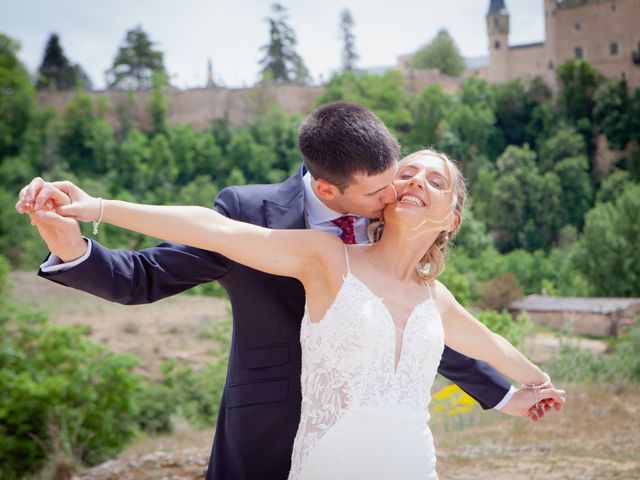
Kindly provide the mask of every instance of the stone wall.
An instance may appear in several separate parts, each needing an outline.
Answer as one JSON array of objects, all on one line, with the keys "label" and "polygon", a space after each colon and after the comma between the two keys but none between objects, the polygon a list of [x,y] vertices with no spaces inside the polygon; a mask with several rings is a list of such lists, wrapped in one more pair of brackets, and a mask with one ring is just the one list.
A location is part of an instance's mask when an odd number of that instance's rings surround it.
[{"label": "stone wall", "polygon": [[[183,91],[171,89],[167,92],[168,108],[168,120],[170,124],[189,123],[197,130],[205,130],[213,120],[226,118],[234,125],[244,124],[260,113],[268,105],[273,102],[279,104],[287,113],[305,115],[312,110],[316,100],[325,90],[324,86],[283,85],[270,87],[247,89],[209,88]],[[129,111],[134,121],[144,129],[150,128],[151,122],[149,108],[152,92],[144,91],[130,93],[119,91],[98,91],[89,93],[96,104],[106,109],[106,115],[111,124],[116,128],[120,127],[123,109]],[[37,101],[42,106],[51,106],[62,111],[74,96],[75,92],[38,92]]]},{"label": "stone wall", "polygon": [[[287,113],[305,116],[312,111],[317,100],[326,90],[324,86],[284,85],[249,88],[242,89],[212,88],[195,89],[183,91],[170,88],[167,93],[168,107],[168,120],[170,124],[189,123],[198,131],[207,129],[212,121],[227,118],[232,125],[243,125],[265,110],[272,103],[278,104]],[[109,122],[116,128],[120,127],[123,109],[129,111],[135,123],[143,129],[149,129],[151,125],[149,110],[152,92],[146,91],[130,93],[119,91],[97,91],[89,93],[97,105],[103,105]],[[459,90],[463,79],[442,75],[437,69],[405,72],[405,88],[411,93],[418,93],[429,85],[439,83],[447,94],[454,94]],[[37,100],[40,106],[51,106],[62,111],[74,96],[75,92],[37,92]]]},{"label": "stone wall", "polygon": [[[557,330],[561,330],[567,327],[571,327],[576,334],[602,337],[617,336],[623,329],[627,328],[635,322],[635,318],[640,316],[640,306],[635,306],[607,314],[588,312],[556,311],[529,311],[527,312],[532,321],[540,325],[546,326]],[[515,316],[520,312],[510,309],[510,313]]]}]

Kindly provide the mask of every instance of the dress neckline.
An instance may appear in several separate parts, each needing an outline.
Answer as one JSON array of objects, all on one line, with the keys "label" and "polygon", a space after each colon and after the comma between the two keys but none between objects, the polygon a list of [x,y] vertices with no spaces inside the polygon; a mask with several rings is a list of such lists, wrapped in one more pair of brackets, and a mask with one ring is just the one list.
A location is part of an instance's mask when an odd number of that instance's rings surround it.
[{"label": "dress neckline", "polygon": [[[319,321],[312,322],[310,316],[307,302],[305,302],[305,315],[307,318],[307,324],[313,328],[325,323],[327,318],[336,307],[337,302],[345,290],[349,279],[352,279],[363,288],[367,294],[378,302],[384,313],[386,323],[392,331],[395,342],[393,350],[394,352],[393,373],[396,374],[402,361],[404,350],[404,335],[412,320],[416,316],[416,312],[422,307],[430,303],[435,310],[435,303],[428,287],[425,287],[429,293],[429,297],[415,305],[408,316],[402,329],[396,327],[394,319],[383,298],[376,295],[365,282],[352,273],[348,266],[341,286],[333,300]],[[399,349],[397,345],[397,338],[399,333],[401,337]]]}]

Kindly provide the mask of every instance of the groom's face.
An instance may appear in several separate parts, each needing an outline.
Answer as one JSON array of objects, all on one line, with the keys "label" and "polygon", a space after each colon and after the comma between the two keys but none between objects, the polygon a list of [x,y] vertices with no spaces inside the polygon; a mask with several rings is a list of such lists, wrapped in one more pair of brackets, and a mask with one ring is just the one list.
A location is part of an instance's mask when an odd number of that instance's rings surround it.
[{"label": "groom's face", "polygon": [[354,174],[352,181],[346,189],[336,199],[334,210],[370,218],[377,218],[382,216],[382,212],[387,204],[395,202],[397,198],[396,192],[393,183],[395,179],[397,168],[397,162],[393,162],[392,166],[384,172],[376,175]]}]

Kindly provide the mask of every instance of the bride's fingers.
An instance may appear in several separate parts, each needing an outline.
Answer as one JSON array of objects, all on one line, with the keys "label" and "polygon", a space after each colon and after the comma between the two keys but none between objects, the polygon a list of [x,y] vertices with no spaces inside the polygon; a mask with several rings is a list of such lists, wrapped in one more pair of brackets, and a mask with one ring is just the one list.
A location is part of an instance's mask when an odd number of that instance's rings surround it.
[{"label": "bride's fingers", "polygon": [[29,184],[26,188],[24,196],[25,203],[32,204],[34,203],[38,193],[46,183],[41,177],[35,177]]},{"label": "bride's fingers", "polygon": [[19,214],[23,214],[27,212],[26,206],[24,202],[22,200],[17,200],[19,201],[15,204],[15,208],[16,210]]},{"label": "bride's fingers", "polygon": [[538,392],[539,403],[543,401],[546,403],[552,402],[559,403],[565,403],[566,399],[565,395],[566,391],[553,388],[549,388],[547,389],[543,389]]}]

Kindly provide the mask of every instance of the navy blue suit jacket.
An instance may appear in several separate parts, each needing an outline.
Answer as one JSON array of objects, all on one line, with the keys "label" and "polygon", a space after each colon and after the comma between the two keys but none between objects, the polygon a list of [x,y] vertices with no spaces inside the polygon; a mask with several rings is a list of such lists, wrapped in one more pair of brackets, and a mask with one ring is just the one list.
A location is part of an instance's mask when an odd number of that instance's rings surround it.
[{"label": "navy blue suit jacket", "polygon": [[[138,252],[110,250],[93,241],[91,256],[86,261],[68,270],[49,274],[40,271],[39,275],[58,283],[85,291],[111,301],[127,304],[149,303],[178,293],[196,285],[216,280],[228,291],[233,313],[233,330],[228,369],[207,476],[207,480],[287,479],[293,442],[299,421],[301,400],[300,374],[301,356],[299,337],[305,299],[302,284],[293,278],[270,275],[236,263],[219,254],[178,244],[164,243]],[[253,185],[225,188],[216,199],[215,210],[231,218],[276,229],[304,229],[302,169],[284,183],[272,185]],[[439,371],[477,399],[484,408],[493,408],[509,390],[511,384],[486,363],[474,360],[446,348]]]}]

